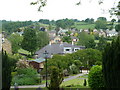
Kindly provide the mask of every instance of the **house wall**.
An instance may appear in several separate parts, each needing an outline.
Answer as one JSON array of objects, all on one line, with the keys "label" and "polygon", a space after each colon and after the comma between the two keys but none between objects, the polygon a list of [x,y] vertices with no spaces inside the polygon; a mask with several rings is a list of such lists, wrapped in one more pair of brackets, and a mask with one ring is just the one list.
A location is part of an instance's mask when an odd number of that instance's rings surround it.
[{"label": "house wall", "polygon": [[39,70],[39,63],[33,61],[28,64],[32,65],[35,69]]}]

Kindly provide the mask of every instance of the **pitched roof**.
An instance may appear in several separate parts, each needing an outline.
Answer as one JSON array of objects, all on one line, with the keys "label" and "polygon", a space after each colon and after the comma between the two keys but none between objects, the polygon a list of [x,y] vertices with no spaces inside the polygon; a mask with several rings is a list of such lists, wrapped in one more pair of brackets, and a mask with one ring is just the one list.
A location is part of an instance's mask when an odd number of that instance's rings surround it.
[{"label": "pitched roof", "polygon": [[62,43],[60,44],[55,44],[47,45],[35,53],[36,54],[38,55],[38,58],[43,57],[44,57],[44,54],[43,54],[46,50],[48,53],[48,58],[51,58],[51,55],[56,54],[64,54],[64,50],[63,52],[65,46],[66,47],[71,47],[72,49],[75,48],[79,48],[83,49],[86,47],[84,46],[79,46],[66,43]]}]

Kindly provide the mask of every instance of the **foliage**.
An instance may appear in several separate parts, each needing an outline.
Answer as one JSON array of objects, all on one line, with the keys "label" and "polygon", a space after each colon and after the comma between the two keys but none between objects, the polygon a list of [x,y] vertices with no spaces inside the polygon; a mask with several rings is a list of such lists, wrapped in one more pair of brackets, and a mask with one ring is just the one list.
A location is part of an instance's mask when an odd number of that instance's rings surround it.
[{"label": "foliage", "polygon": [[93,66],[90,71],[88,76],[88,80],[89,86],[93,89],[91,90],[96,90],[100,89],[104,87],[103,75],[102,70],[102,66],[95,65],[97,66]]},{"label": "foliage", "polygon": [[56,21],[56,26],[59,27],[64,28],[62,29],[70,28],[73,24],[74,26],[74,21],[70,19],[66,19],[68,18],[64,19],[61,19]]},{"label": "foliage", "polygon": [[38,31],[37,32],[37,45],[39,49],[40,49],[49,43],[49,38],[47,33],[46,32]]},{"label": "foliage", "polygon": [[78,45],[81,45],[86,46],[87,44],[90,40],[94,40],[94,36],[92,35],[90,35],[85,32],[81,32],[78,37],[79,38]]},{"label": "foliage", "polygon": [[97,61],[96,60],[95,65],[102,65],[102,61]]},{"label": "foliage", "polygon": [[120,30],[120,24],[118,24],[115,26],[115,29],[118,33]]},{"label": "foliage", "polygon": [[50,21],[47,19],[40,19],[38,22],[45,24],[50,24]]},{"label": "foliage", "polygon": [[10,89],[11,81],[12,78],[11,73],[14,69],[14,68],[16,61],[15,59],[7,55],[7,53],[2,50],[2,89],[5,90],[9,90]]},{"label": "foliage", "polygon": [[119,57],[120,59],[120,36],[118,36],[117,39],[113,40],[111,44],[107,44],[104,50],[103,55],[103,71],[105,86],[107,88],[116,88],[120,89],[120,81],[119,83],[120,79],[120,72],[119,68],[120,62]]},{"label": "foliage", "polygon": [[36,31],[32,28],[28,28],[24,30],[24,32],[22,44],[22,48],[30,52],[31,52],[32,56],[33,54],[36,50],[38,46],[37,45],[37,38]]},{"label": "foliage", "polygon": [[12,34],[11,34],[9,38],[8,38],[12,44],[12,53],[14,54],[18,52],[18,51],[21,47],[21,43],[23,39],[23,37],[16,33]]},{"label": "foliage", "polygon": [[78,74],[79,72],[79,68],[80,66],[77,67],[75,64],[72,64],[70,67],[70,72],[69,70],[70,74]]},{"label": "foliage", "polygon": [[59,87],[63,80],[63,74],[59,69],[59,68],[53,66],[52,68],[51,66],[51,71],[50,80],[50,84],[48,88],[50,89],[48,90],[59,90]]},{"label": "foliage", "polygon": [[2,30],[8,33],[8,34],[12,34],[10,33],[17,31],[19,28],[27,26],[32,24],[32,21],[28,21],[20,22],[19,21],[15,22],[2,20]]},{"label": "foliage", "polygon": [[86,79],[84,79],[84,83],[83,86],[86,86],[87,84]]},{"label": "foliage", "polygon": [[28,68],[29,66],[28,62],[24,60],[20,60],[16,63],[18,69],[19,68]]},{"label": "foliage", "polygon": [[74,60],[80,60],[82,62],[82,66],[88,67],[87,66],[87,61],[88,63],[89,68],[90,67],[96,64],[94,63],[97,61],[102,61],[102,53],[98,50],[89,48],[89,49],[80,50],[76,52],[71,54],[71,58]]},{"label": "foliage", "polygon": [[94,19],[92,17],[91,19],[87,18],[86,20],[85,18],[85,22],[89,23],[90,24],[94,23]]},{"label": "foliage", "polygon": [[71,37],[69,36],[63,36],[62,41],[64,42],[71,43]]},{"label": "foliage", "polygon": [[107,21],[108,20],[104,17],[98,17],[97,20],[103,21]]},{"label": "foliage", "polygon": [[91,39],[91,40],[87,42],[86,47],[86,48],[90,48],[95,49],[96,45],[95,41]]},{"label": "foliage", "polygon": [[16,83],[19,85],[32,85],[40,83],[39,82],[39,78],[37,76],[37,71],[31,67],[26,67],[28,68],[18,68],[17,71],[17,75],[14,77],[12,82],[13,84]]},{"label": "foliage", "polygon": [[105,38],[101,37],[99,39],[99,43],[98,43],[96,48],[101,51],[103,51],[107,43],[107,39],[106,41]]},{"label": "foliage", "polygon": [[95,28],[98,29],[105,29],[103,30],[107,29],[107,24],[105,20],[97,20],[95,23]]}]

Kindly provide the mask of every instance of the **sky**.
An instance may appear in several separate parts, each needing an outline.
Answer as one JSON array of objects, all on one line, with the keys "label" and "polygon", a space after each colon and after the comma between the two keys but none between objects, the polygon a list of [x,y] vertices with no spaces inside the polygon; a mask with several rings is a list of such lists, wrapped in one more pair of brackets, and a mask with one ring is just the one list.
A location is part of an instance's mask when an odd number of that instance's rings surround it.
[{"label": "sky", "polygon": [[74,19],[85,20],[87,18],[94,18],[95,20],[99,17],[105,17],[108,19],[106,20],[111,20],[110,15],[108,11],[108,10],[114,6],[114,1],[118,2],[120,0],[101,0],[105,2],[104,3],[100,5],[98,4],[98,0],[81,0],[81,4],[79,6],[75,4],[80,1],[78,0],[47,0],[47,6],[46,6],[42,8],[43,12],[39,12],[38,9],[39,5],[30,5],[31,2],[37,0],[1,0],[0,5],[0,9],[1,13],[0,14],[0,20],[5,20],[20,21],[24,21],[28,20],[37,21],[40,19],[44,19],[55,20],[68,18],[70,19]]}]

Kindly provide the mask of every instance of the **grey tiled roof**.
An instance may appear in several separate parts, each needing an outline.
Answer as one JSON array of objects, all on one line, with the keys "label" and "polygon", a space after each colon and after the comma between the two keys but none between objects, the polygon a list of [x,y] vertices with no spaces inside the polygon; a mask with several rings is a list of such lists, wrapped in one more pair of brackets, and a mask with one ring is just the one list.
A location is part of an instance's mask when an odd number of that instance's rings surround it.
[{"label": "grey tiled roof", "polygon": [[48,56],[49,59],[51,56],[51,55],[56,54],[64,54],[63,49],[64,51],[64,47],[71,47],[72,49],[75,48],[85,49],[85,46],[78,46],[66,43],[62,43],[64,44],[55,44],[47,45],[35,53],[36,54],[38,55],[38,58],[43,57],[44,59],[45,55],[43,54],[46,50],[48,53],[47,57]]}]

